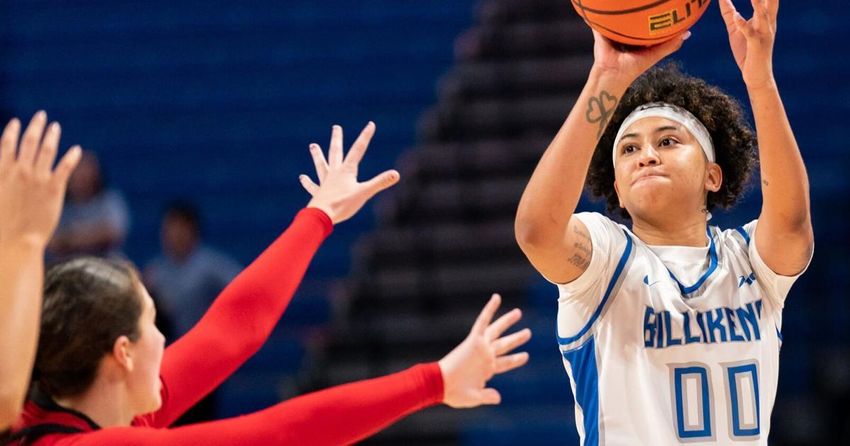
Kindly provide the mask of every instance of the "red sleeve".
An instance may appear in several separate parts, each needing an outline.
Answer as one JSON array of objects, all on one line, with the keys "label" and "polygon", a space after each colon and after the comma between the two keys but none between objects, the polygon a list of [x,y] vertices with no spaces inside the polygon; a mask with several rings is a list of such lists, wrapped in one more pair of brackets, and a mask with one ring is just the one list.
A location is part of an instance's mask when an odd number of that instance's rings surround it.
[{"label": "red sleeve", "polygon": [[414,366],[407,370],[380,378],[353,383],[302,396],[246,416],[170,429],[139,427],[109,428],[90,433],[62,436],[46,437],[39,445],[72,446],[111,446],[117,444],[128,446],[163,446],[193,444],[208,446],[258,446],[288,444],[317,446],[351,444],[370,436],[410,413],[441,402],[444,390],[441,372],[437,363]]},{"label": "red sleeve", "polygon": [[166,427],[221,383],[258,350],[265,342],[290,301],[313,256],[323,241],[332,232],[332,221],[323,211],[307,207],[299,212],[288,229],[224,289],[196,326],[165,351],[161,371],[163,405],[157,412],[140,417],[139,424],[155,427]]}]

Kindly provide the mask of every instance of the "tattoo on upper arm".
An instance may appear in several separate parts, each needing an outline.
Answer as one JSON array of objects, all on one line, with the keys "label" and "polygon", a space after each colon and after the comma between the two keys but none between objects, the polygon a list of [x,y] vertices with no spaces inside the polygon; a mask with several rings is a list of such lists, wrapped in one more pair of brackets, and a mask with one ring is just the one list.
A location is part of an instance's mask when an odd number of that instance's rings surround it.
[{"label": "tattoo on upper arm", "polygon": [[592,244],[590,236],[587,230],[575,224],[573,227],[573,231],[578,237],[573,242],[574,253],[568,260],[569,263],[583,270],[588,269],[592,255]]},{"label": "tattoo on upper arm", "polygon": [[589,241],[591,240],[590,235],[586,228],[580,225],[573,225],[573,232],[582,238]]},{"label": "tattoo on upper arm", "polygon": [[586,112],[586,118],[587,122],[593,124],[597,122],[599,126],[597,134],[597,138],[601,137],[618,103],[618,98],[603,90],[598,96],[591,97],[588,104],[588,108]]},{"label": "tattoo on upper arm", "polygon": [[574,247],[579,251],[589,257],[592,255],[592,251],[591,246],[586,243],[582,242],[574,242]]},{"label": "tattoo on upper arm", "polygon": [[583,270],[587,269],[589,267],[590,261],[589,259],[585,257],[578,253],[575,253],[568,261],[569,263]]}]

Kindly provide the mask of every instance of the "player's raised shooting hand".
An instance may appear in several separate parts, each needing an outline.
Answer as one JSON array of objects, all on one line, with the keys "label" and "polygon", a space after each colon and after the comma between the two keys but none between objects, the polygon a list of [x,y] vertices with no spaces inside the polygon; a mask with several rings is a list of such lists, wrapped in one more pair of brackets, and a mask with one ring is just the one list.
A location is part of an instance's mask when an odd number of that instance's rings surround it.
[{"label": "player's raised shooting hand", "polygon": [[394,170],[388,170],[363,183],[357,181],[358,166],[364,155],[375,130],[375,123],[369,122],[351,147],[347,155],[343,155],[343,129],[334,125],[327,160],[318,144],[310,144],[310,150],[316,169],[318,185],[306,175],[299,176],[301,184],[313,198],[307,205],[323,210],[330,217],[334,224],[347,220],[357,213],[368,200],[378,193],[396,184],[401,176]]},{"label": "player's raised shooting hand", "polygon": [[638,47],[628,46],[612,41],[593,29],[594,41],[594,68],[601,72],[614,75],[630,84],[642,74],[664,58],[678,50],[686,39],[692,34],[688,31],[665,42],[647,47]]},{"label": "player's raised shooting hand", "polygon": [[502,398],[497,390],[486,387],[487,381],[497,374],[501,374],[519,367],[527,363],[529,356],[527,352],[507,354],[527,342],[531,337],[531,331],[527,328],[505,336],[501,335],[521,319],[521,313],[518,308],[507,313],[494,322],[491,322],[501,302],[501,296],[494,294],[484,308],[476,320],[467,338],[439,362],[444,381],[444,404],[456,408],[469,408],[487,404],[499,404]]},{"label": "player's raised shooting hand", "polygon": [[60,126],[55,122],[47,126],[47,114],[41,111],[34,115],[19,143],[20,121],[14,118],[7,124],[0,138],[0,243],[26,243],[43,250],[52,236],[60,216],[68,180],[81,157],[81,149],[75,146],[65,154],[54,170],[53,165],[56,158],[61,131]]}]

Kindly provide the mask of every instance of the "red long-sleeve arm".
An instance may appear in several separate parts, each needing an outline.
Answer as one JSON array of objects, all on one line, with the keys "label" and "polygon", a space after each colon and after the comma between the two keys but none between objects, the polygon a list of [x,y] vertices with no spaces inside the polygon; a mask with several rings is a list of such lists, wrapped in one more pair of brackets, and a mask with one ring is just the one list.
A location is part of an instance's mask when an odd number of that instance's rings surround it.
[{"label": "red long-sleeve arm", "polygon": [[155,427],[167,427],[187,410],[220,384],[259,349],[268,337],[289,303],[313,256],[323,241],[332,232],[332,223],[328,216],[318,209],[308,208],[299,212],[287,230],[224,289],[196,326],[165,351],[161,371],[163,405],[157,412],[143,416],[137,424]]},{"label": "red long-sleeve arm", "polygon": [[408,414],[442,401],[444,389],[441,371],[437,362],[416,366],[401,372],[383,377],[340,386],[296,398],[246,416],[170,429],[160,429],[141,427],[110,428],[88,433],[68,435],[64,434],[45,437],[38,445],[65,446],[110,446],[118,444],[126,446],[164,446],[181,445],[228,446],[257,446],[291,444],[316,446],[350,444],[368,437]]}]

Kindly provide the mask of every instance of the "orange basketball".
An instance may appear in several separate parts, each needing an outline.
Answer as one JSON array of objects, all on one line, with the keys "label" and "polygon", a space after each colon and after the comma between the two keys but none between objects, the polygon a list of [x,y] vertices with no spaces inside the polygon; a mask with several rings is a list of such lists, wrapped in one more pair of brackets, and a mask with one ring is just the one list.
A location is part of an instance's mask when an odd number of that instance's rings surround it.
[{"label": "orange basketball", "polygon": [[570,0],[579,14],[591,27],[610,39],[626,44],[646,46],[664,42],[689,29],[703,14],[711,0]]}]

